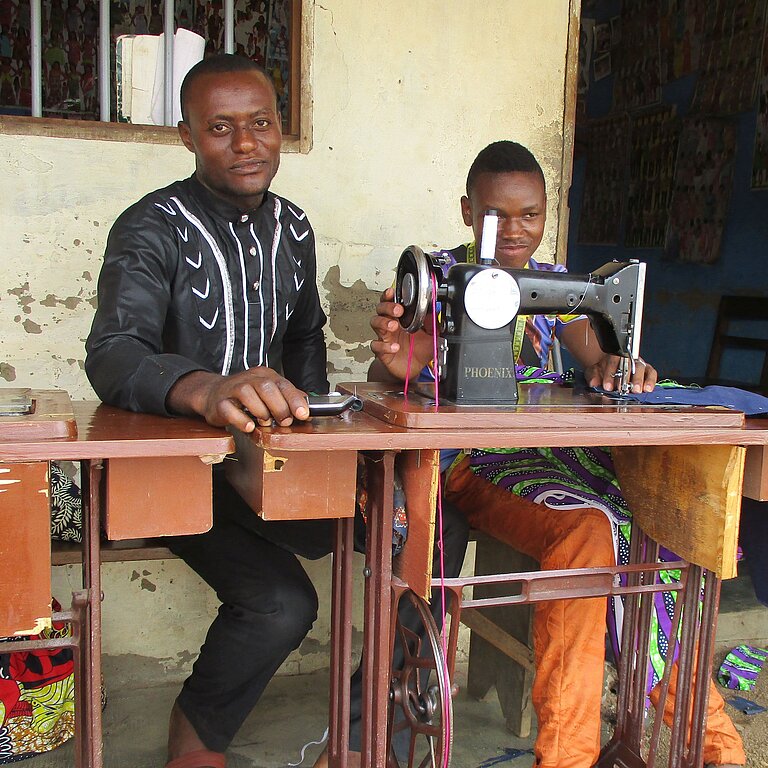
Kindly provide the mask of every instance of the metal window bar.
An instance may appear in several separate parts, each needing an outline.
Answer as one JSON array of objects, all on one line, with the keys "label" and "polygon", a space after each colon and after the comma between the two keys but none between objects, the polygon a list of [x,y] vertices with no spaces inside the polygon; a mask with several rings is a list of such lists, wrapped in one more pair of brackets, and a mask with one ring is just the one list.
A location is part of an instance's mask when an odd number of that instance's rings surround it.
[{"label": "metal window bar", "polygon": [[173,125],[173,58],[174,38],[175,0],[165,0],[164,7],[164,124],[168,126]]},{"label": "metal window bar", "polygon": [[41,0],[31,0],[30,4],[31,64],[32,98],[31,108],[33,117],[42,117],[42,17]]},{"label": "metal window bar", "polygon": [[[98,70],[100,121],[111,122],[111,31],[110,0],[99,0],[99,41]],[[30,62],[32,94],[31,111],[32,117],[43,117],[42,79],[42,0],[30,0],[30,33],[31,37]],[[175,0],[164,0],[164,125],[173,126],[173,48],[175,28]],[[234,0],[224,0],[225,53],[235,53],[234,33]]]},{"label": "metal window bar", "polygon": [[110,15],[110,0],[99,0],[99,42],[98,65],[98,79],[100,110],[100,121],[105,122],[110,122],[110,54],[111,50],[110,37],[111,20]]}]

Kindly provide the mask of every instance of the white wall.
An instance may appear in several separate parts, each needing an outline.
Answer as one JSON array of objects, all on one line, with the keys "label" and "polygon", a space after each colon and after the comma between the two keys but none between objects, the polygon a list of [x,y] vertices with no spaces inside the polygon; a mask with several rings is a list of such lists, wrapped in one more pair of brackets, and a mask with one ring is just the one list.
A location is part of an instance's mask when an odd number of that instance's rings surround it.
[{"label": "white wall", "polygon": [[[469,237],[458,212],[468,165],[479,150],[493,139],[512,138],[528,145],[543,163],[550,196],[549,223],[541,255],[553,259],[563,134],[565,60],[569,4],[560,0],[486,0],[482,2],[406,0],[362,4],[356,0],[327,0],[320,5],[306,0],[307,13],[314,15],[311,66],[313,109],[312,149],[307,154],[284,154],[274,188],[306,209],[317,233],[321,296],[331,317],[327,337],[333,382],[363,378],[370,358],[368,319],[378,292],[390,284],[398,255],[407,244],[454,246]],[[180,146],[0,135],[0,216],[5,254],[2,264],[0,374],[5,385],[67,389],[75,399],[94,397],[83,374],[83,346],[93,312],[96,280],[105,238],[114,218],[140,195],[192,172],[192,156]],[[157,658],[173,673],[184,674],[215,606],[213,598],[179,562],[106,566],[105,571],[105,653]],[[324,662],[328,623],[321,622],[306,645],[286,665],[291,672]],[[139,606],[147,628],[136,639],[121,631],[120,606]],[[324,594],[328,563],[312,564],[312,574]],[[59,568],[57,592],[64,597],[71,572]]]}]

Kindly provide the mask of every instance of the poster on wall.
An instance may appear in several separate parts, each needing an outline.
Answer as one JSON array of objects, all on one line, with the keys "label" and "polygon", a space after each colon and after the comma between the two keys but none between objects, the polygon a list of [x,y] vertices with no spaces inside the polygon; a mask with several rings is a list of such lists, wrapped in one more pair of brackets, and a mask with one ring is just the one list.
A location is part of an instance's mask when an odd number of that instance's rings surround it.
[{"label": "poster on wall", "polygon": [[629,117],[623,113],[590,122],[583,200],[579,225],[578,242],[582,244],[601,244],[618,245],[625,197],[625,181],[628,161]]},{"label": "poster on wall", "polygon": [[707,16],[712,3],[708,0],[662,0],[659,17],[659,42],[661,61],[660,65],[661,81],[663,85],[698,70]]},{"label": "poster on wall", "polygon": [[724,118],[704,117],[688,117],[683,122],[679,142],[665,251],[666,258],[703,264],[715,263],[719,258],[722,235],[732,189],[737,129],[735,122]]},{"label": "poster on wall", "polygon": [[763,43],[766,9],[766,0],[754,0],[748,4],[741,0],[717,0],[707,15],[700,65],[691,111],[696,113],[726,115],[753,109],[759,64]]},{"label": "poster on wall", "polygon": [[627,215],[624,244],[628,247],[664,247],[673,187],[680,126],[674,106],[663,106],[633,116],[631,129]]},{"label": "poster on wall", "polygon": [[634,0],[630,3],[624,3],[621,16],[621,44],[617,49],[614,63],[613,107],[618,110],[631,110],[659,103],[661,99],[661,85],[658,20],[661,0]]},{"label": "poster on wall", "polygon": [[[751,179],[751,188],[756,189],[768,189],[768,45],[764,45],[758,83],[758,91],[756,125],[756,132]],[[768,17],[766,22],[766,30],[768,34]]]},{"label": "poster on wall", "polygon": [[593,48],[595,19],[582,18],[580,28],[578,72],[578,85],[577,92],[580,94],[586,94],[589,88],[590,78],[590,68]]}]

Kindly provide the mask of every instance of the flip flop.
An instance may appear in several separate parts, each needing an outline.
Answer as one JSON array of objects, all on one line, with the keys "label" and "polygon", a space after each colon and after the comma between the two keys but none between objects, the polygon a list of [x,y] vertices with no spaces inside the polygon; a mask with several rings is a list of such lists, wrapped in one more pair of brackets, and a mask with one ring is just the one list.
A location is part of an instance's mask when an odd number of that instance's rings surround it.
[{"label": "flip flop", "polygon": [[167,763],[165,768],[226,768],[225,754],[206,750],[197,750],[185,754]]}]

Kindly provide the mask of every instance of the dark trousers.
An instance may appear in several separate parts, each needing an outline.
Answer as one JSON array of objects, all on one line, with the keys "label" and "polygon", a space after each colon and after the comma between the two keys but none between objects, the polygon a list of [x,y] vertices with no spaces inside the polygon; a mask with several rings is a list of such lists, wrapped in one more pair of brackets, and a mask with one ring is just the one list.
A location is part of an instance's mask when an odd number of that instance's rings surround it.
[{"label": "dark trousers", "polygon": [[[279,667],[305,637],[317,616],[318,596],[296,554],[314,560],[332,552],[332,521],[267,522],[258,517],[228,484],[220,467],[214,468],[214,525],[208,533],[168,539],[168,547],[189,565],[215,590],[221,606],[177,701],[207,749],[224,752]],[[446,576],[458,576],[467,544],[468,526],[460,512],[443,504],[443,524]],[[352,715],[350,747],[358,750],[361,701],[361,669],[352,678]],[[401,620],[411,626],[415,617],[403,614]],[[356,535],[356,550],[365,542],[361,535]],[[439,617],[440,606],[435,604],[432,611]]]}]

